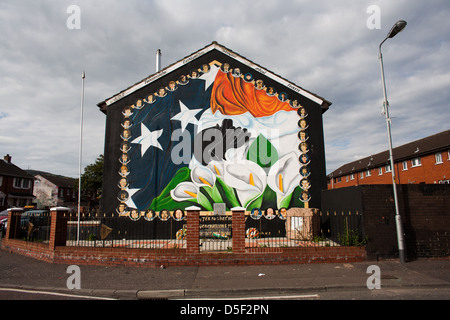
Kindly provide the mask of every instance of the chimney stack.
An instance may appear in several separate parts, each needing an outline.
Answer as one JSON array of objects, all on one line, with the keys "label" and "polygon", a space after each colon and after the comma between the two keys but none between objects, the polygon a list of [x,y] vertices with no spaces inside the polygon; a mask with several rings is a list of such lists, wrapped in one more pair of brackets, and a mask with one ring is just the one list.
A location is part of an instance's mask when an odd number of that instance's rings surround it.
[{"label": "chimney stack", "polygon": [[7,163],[11,163],[11,161],[12,157],[8,154],[5,156],[4,157],[4,161]]},{"label": "chimney stack", "polygon": [[157,49],[156,54],[156,72],[159,72],[161,69],[161,50],[159,49]]}]

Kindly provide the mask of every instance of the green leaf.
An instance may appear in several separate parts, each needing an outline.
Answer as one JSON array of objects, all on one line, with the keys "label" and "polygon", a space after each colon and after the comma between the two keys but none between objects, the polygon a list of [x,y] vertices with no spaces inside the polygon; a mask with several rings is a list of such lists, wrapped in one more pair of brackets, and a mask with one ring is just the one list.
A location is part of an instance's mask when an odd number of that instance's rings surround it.
[{"label": "green leaf", "polygon": [[198,192],[197,195],[197,199],[196,199],[198,204],[202,206],[206,211],[213,211],[213,207],[210,202],[205,195],[202,194],[202,192]]},{"label": "green leaf", "polygon": [[168,184],[162,191],[160,195],[155,198],[152,202],[149,208],[153,210],[170,209],[167,207],[163,207],[163,205],[169,206],[170,201],[165,198],[170,198],[174,203],[178,204],[178,208],[181,207],[181,203],[173,200],[170,195],[170,191],[174,189],[179,183],[190,180],[190,170],[187,166],[179,169],[172,179]]},{"label": "green leaf", "polygon": [[172,199],[170,195],[164,198],[158,198],[158,200],[154,200],[149,208],[155,211],[159,211],[163,209],[166,209],[170,211],[173,211],[180,208],[184,208],[192,205],[192,201],[193,202],[197,205],[197,200],[178,202]]},{"label": "green leaf", "polygon": [[282,199],[281,199],[279,207],[279,209],[284,207],[285,208],[289,208],[289,204],[291,200],[293,193],[291,193],[287,195]]},{"label": "green leaf", "polygon": [[212,188],[208,186],[201,187],[201,189],[202,189],[210,196],[213,203],[222,203],[223,201],[223,200],[219,191],[217,187],[217,182]]},{"label": "green leaf", "polygon": [[264,194],[263,200],[263,204],[262,202],[261,208],[265,209],[270,208],[276,208],[277,206],[277,196],[275,192],[267,185],[264,191],[263,196]]},{"label": "green leaf", "polygon": [[250,211],[255,208],[261,208],[262,203],[263,201],[264,193],[263,193],[251,201],[250,202],[247,206],[246,209],[248,211]]},{"label": "green leaf", "polygon": [[251,161],[256,163],[263,168],[270,168],[274,163],[278,161],[278,153],[276,149],[266,137],[260,134],[250,146],[248,150],[247,156],[247,160]]},{"label": "green leaf", "polygon": [[302,208],[304,207],[304,203],[300,200],[301,193],[302,191],[300,187],[301,186],[297,186],[292,193],[292,197],[288,207],[287,205],[286,207],[288,208],[289,207],[293,207]]},{"label": "green leaf", "polygon": [[215,186],[217,186],[217,188],[221,195],[221,197],[226,204],[227,208],[230,209],[234,207],[240,207],[241,205],[236,196],[235,191],[232,187],[228,186],[220,177],[217,177]]}]

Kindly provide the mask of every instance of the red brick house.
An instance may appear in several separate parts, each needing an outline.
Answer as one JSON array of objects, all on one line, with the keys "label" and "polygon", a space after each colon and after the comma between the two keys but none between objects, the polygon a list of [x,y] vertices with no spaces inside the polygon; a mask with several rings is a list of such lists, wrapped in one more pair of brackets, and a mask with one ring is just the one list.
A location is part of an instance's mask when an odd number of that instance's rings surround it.
[{"label": "red brick house", "polygon": [[[450,129],[431,136],[402,145],[393,149],[394,163],[396,174],[398,184],[450,184]],[[353,162],[345,164],[327,176],[327,189],[333,189],[352,186],[371,184],[392,184],[392,177],[388,150]]]},{"label": "red brick house", "polygon": [[0,212],[11,207],[24,207],[32,204],[34,198],[33,193],[34,181],[34,177],[18,167],[11,162],[11,157],[9,154],[4,157],[4,161],[0,160]]}]

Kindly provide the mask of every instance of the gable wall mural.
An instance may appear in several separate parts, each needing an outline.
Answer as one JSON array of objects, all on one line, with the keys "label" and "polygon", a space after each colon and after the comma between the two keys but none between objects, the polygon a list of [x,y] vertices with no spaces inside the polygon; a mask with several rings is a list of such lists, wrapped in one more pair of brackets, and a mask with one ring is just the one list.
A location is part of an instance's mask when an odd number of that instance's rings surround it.
[{"label": "gable wall mural", "polygon": [[[216,55],[199,61],[192,61],[174,76],[161,78],[150,88],[144,88],[107,111],[107,138],[111,139],[105,143],[104,211],[112,211],[135,220],[168,211],[182,214],[185,208],[194,205],[200,207],[202,211],[212,211],[215,203],[225,203],[227,211],[234,207],[244,207],[248,211],[272,209],[278,213],[292,207],[308,207],[326,185],[325,177],[322,122],[320,106],[314,105],[314,110],[304,104],[304,98],[236,61]],[[319,172],[313,178],[315,167]],[[311,132],[313,124],[318,128]],[[315,148],[316,157],[310,147]]]}]

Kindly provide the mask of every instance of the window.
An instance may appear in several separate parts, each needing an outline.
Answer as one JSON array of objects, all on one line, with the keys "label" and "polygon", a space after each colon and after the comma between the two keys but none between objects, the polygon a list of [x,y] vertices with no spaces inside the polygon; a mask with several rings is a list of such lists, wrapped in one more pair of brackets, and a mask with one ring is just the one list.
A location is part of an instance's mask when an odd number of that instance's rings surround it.
[{"label": "window", "polygon": [[30,180],[28,179],[22,179],[22,189],[29,189],[30,187]]},{"label": "window", "polygon": [[366,177],[370,177],[371,175],[371,174],[370,170],[366,170]]},{"label": "window", "polygon": [[20,178],[14,178],[13,184],[14,188],[18,189],[21,188],[22,179]]},{"label": "window", "polygon": [[435,156],[435,160],[436,162],[434,163],[439,164],[443,163],[442,158],[442,153],[438,152],[440,153],[436,153]]},{"label": "window", "polygon": [[387,164],[385,167],[385,171],[386,173],[391,172],[391,168],[390,164]]},{"label": "window", "polygon": [[381,175],[383,174],[382,169],[382,167],[379,167],[378,170],[378,174]]},{"label": "window", "polygon": [[346,178],[346,182],[350,181],[349,180],[349,176],[347,174]]},{"label": "window", "polygon": [[421,166],[421,162],[420,157],[416,157],[418,158],[413,158],[411,161],[411,166],[414,167]]},{"label": "window", "polygon": [[350,179],[353,180],[354,180],[354,176],[353,172],[350,176]]},{"label": "window", "polygon": [[360,174],[360,179],[364,179],[364,173],[363,170]]},{"label": "window", "polygon": [[14,188],[19,189],[29,189],[30,187],[30,179],[20,178],[14,178],[13,183]]},{"label": "window", "polygon": [[402,167],[403,171],[408,170],[408,166],[407,161],[403,161],[402,163]]}]

